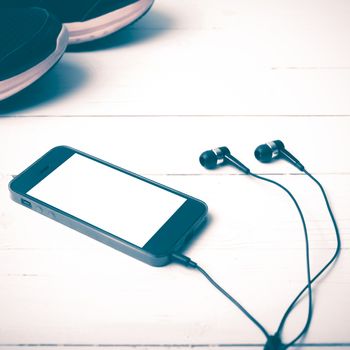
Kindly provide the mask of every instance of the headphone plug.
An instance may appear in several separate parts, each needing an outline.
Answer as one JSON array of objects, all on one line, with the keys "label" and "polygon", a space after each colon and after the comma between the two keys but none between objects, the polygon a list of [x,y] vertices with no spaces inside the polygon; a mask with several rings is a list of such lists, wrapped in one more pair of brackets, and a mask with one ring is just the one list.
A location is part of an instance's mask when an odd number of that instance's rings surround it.
[{"label": "headphone plug", "polygon": [[172,256],[173,261],[177,262],[187,267],[197,268],[198,267],[197,263],[196,263],[190,259],[190,258],[186,256],[181,254],[173,253]]}]

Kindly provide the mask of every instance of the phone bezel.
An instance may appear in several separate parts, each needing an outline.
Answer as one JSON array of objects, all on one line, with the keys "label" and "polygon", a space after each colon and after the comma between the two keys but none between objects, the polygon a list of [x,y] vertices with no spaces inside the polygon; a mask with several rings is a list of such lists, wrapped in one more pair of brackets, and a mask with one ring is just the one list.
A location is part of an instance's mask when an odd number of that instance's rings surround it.
[{"label": "phone bezel", "polygon": [[[12,180],[9,185],[12,199],[21,204],[21,200],[25,199],[33,204],[32,208],[49,217],[76,230],[115,248],[142,261],[154,266],[163,266],[169,262],[172,253],[180,249],[184,243],[195,231],[202,223],[205,219],[207,214],[207,205],[202,201],[125,169],[68,146],[58,146],[49,151]],[[163,225],[147,242],[142,248],[128,241],[124,238],[114,235],[76,217],[53,206],[27,194],[27,192],[46,177],[67,160],[76,153],[92,160],[145,182],[149,184],[185,198],[186,200],[183,204]]]}]

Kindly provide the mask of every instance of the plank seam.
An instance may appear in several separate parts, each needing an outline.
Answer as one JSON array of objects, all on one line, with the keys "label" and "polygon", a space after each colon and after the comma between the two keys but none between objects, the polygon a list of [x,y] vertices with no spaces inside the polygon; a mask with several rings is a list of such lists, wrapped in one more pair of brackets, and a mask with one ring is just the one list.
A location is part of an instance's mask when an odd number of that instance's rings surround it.
[{"label": "plank seam", "polygon": [[[8,343],[6,344],[0,344],[0,347],[65,347],[69,348],[80,347],[115,347],[138,348],[151,347],[158,348],[162,347],[175,348],[179,348],[188,347],[193,348],[216,347],[260,347],[265,345],[261,343],[251,343],[213,344],[119,344],[103,343],[99,344],[87,343],[46,343],[29,343],[31,344],[22,343],[14,344]],[[293,347],[341,347],[350,346],[350,342],[346,343],[341,343],[331,342],[329,343],[303,343],[294,345]]]}]

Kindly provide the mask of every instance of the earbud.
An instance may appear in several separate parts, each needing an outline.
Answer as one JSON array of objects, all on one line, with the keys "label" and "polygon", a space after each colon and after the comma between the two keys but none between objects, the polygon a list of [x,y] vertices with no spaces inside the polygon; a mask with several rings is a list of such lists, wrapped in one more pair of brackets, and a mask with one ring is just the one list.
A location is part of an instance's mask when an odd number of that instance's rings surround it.
[{"label": "earbud", "polygon": [[239,160],[232,156],[228,148],[225,146],[206,151],[201,154],[199,160],[201,165],[207,169],[214,169],[220,165],[224,165],[229,163],[237,168],[246,174],[250,174],[250,170],[243,164]]},{"label": "earbud", "polygon": [[257,147],[254,153],[256,159],[264,163],[269,163],[275,159],[282,158],[286,160],[296,167],[301,171],[304,171],[304,167],[298,159],[294,157],[291,153],[286,150],[283,142],[279,140],[277,140],[261,145]]},{"label": "earbud", "polygon": [[200,156],[199,160],[201,165],[207,169],[213,169],[225,162],[225,155],[230,153],[229,149],[226,147],[221,147],[203,152]]}]

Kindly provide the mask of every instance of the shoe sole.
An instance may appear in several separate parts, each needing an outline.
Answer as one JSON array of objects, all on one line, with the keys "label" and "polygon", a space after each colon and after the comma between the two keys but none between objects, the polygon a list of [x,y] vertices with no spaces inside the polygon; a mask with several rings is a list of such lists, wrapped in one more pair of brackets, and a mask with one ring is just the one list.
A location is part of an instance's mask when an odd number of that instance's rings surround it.
[{"label": "shoe sole", "polygon": [[65,23],[69,33],[69,44],[77,44],[95,40],[109,35],[132,23],[145,14],[150,9],[154,2],[154,0],[140,0],[135,3],[109,13],[83,22]]},{"label": "shoe sole", "polygon": [[38,64],[26,71],[6,80],[0,81],[0,101],[5,99],[19,92],[27,87],[33,83],[46,73],[51,68],[58,62],[64,53],[68,44],[68,32],[64,25],[57,39],[56,49],[45,59]]}]

